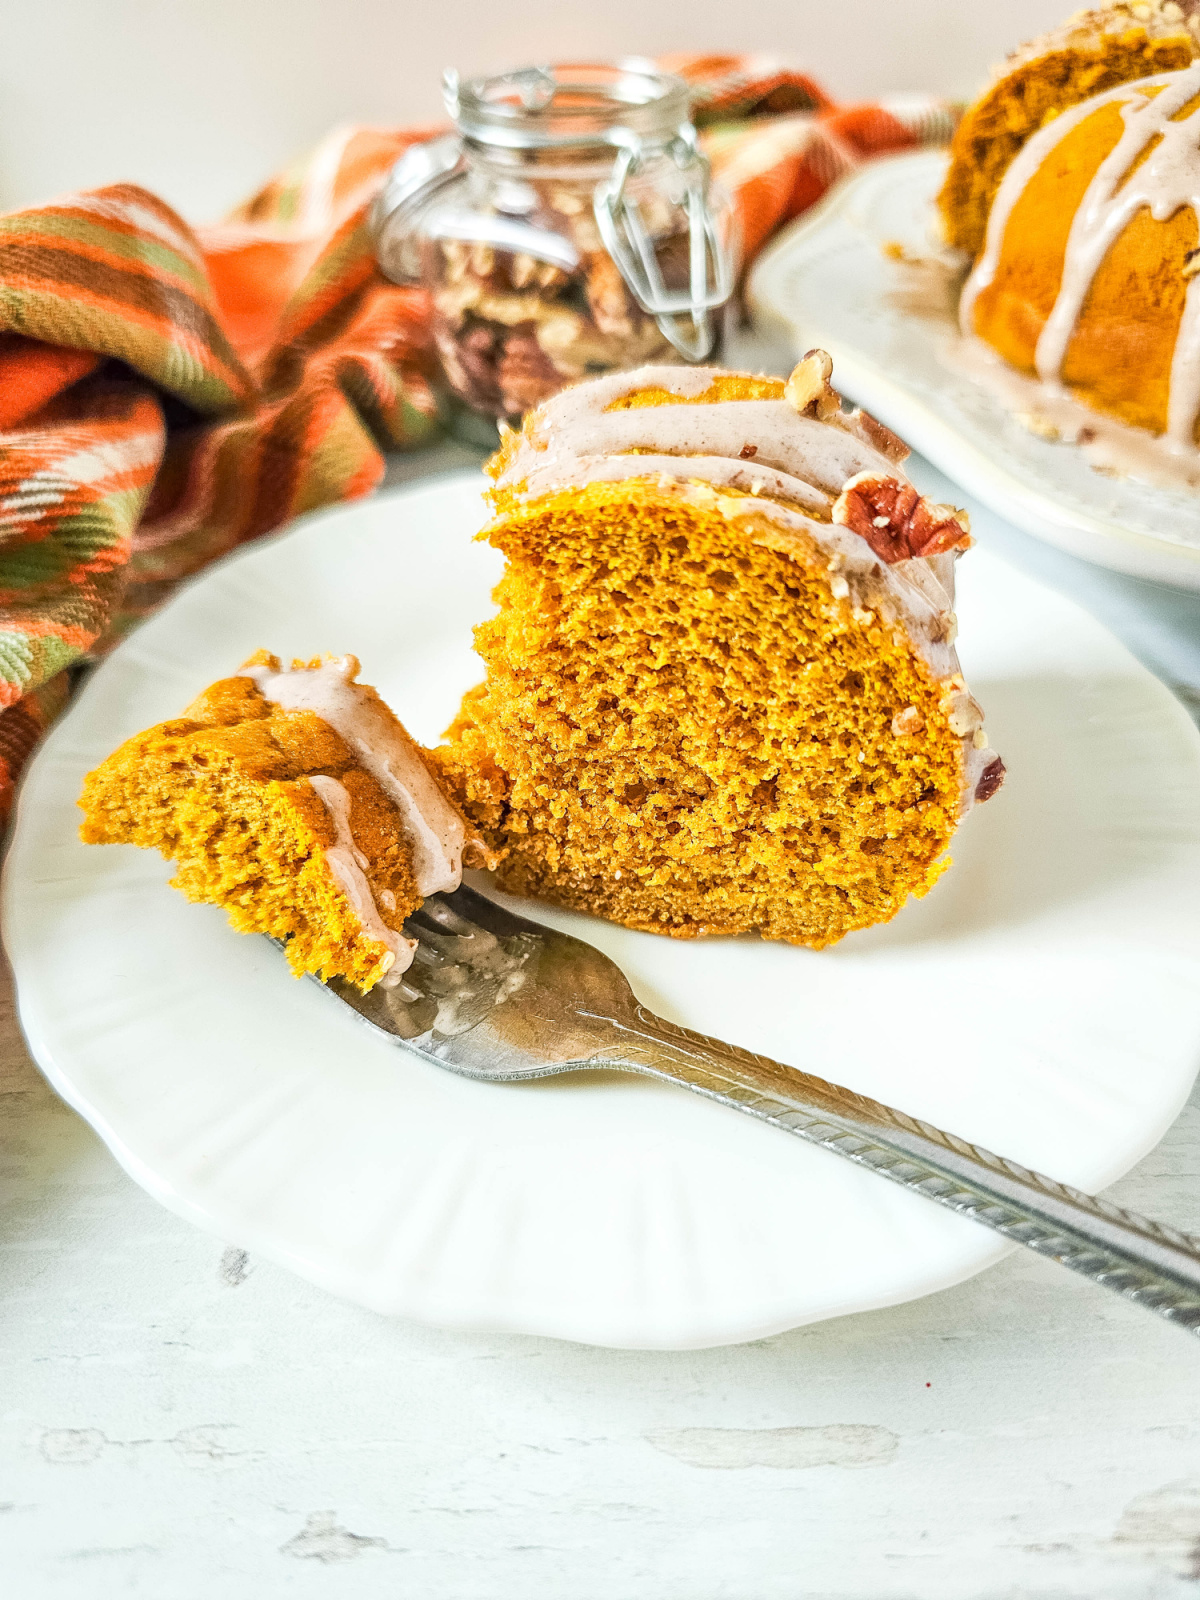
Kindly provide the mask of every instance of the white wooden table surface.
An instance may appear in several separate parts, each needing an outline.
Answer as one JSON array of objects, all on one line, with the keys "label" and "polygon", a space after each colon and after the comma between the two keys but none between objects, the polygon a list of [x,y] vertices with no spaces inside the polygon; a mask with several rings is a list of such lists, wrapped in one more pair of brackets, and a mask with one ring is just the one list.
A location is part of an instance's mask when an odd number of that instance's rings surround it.
[{"label": "white wooden table surface", "polygon": [[[170,1216],[126,1178],[94,1134],[44,1084],[21,1044],[5,986],[0,1026],[0,1595],[6,1600],[311,1596],[334,1600],[972,1600],[1183,1600],[1200,1592],[1200,1341],[1022,1251],[968,1284],[924,1300],[729,1349],[683,1354],[613,1352],[530,1338],[448,1333],[383,1319],[340,1302]],[[1117,578],[991,525],[984,542],[1083,600],[1200,711],[1200,600]],[[1161,1145],[1110,1193],[1121,1202],[1200,1233],[1200,1092]],[[474,459],[448,447],[396,466],[394,480]]]}]

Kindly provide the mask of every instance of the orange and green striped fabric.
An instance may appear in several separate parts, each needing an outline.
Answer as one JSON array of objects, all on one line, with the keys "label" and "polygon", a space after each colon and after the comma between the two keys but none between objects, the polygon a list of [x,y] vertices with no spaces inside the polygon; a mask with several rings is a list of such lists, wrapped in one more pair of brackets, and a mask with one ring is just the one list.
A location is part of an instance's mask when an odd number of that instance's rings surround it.
[{"label": "orange and green striped fabric", "polygon": [[[437,429],[437,377],[423,292],[390,284],[376,269],[366,220],[369,206],[393,163],[406,147],[437,130],[340,129],[216,226],[193,229],[158,198],[132,185],[115,185],[0,217],[0,818],[7,812],[21,763],[68,694],[70,666],[100,649],[207,562],[315,507],[370,492],[384,474],[384,452],[422,443]],[[774,59],[743,56],[679,56],[663,62],[691,80],[706,149],[738,205],[748,255],[868,155],[946,140],[954,120],[947,106],[931,101],[838,108],[812,80]]]}]

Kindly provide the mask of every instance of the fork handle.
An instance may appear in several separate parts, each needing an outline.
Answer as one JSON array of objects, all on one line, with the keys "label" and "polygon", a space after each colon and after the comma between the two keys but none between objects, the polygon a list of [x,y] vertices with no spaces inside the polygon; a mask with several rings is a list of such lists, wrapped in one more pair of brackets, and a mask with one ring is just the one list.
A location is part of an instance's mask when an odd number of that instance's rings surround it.
[{"label": "fork handle", "polygon": [[617,1050],[603,1053],[604,1063],[668,1080],[722,1102],[853,1161],[1151,1309],[1200,1334],[1200,1240],[1065,1185],[892,1108],[801,1071],[671,1024],[638,1005],[628,1020],[603,1019],[618,1030]]}]

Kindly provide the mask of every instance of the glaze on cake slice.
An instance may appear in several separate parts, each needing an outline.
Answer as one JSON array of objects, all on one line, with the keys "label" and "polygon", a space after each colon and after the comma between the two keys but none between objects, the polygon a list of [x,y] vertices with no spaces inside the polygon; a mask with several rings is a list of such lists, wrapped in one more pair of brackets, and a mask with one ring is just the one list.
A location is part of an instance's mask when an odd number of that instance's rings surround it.
[{"label": "glaze on cake slice", "polygon": [[320,658],[285,669],[277,658],[260,651],[237,674],[213,684],[179,717],[130,738],[84,781],[82,838],[89,843],[130,843],[157,850],[178,864],[173,882],[189,899],[223,906],[237,931],[265,933],[285,941],[293,972],[344,977],[362,989],[399,982],[416,946],[403,933],[404,919],[431,893],[458,887],[465,852],[484,862],[474,832],[444,793],[421,751],[373,689],[356,681],[360,665],[354,656]]},{"label": "glaze on cake slice", "polygon": [[496,596],[500,612],[475,631],[487,672],[434,756],[467,814],[504,859],[502,886],[643,929],[684,937],[751,932],[817,947],[890,916],[936,881],[960,816],[999,787],[1004,767],[989,747],[954,651],[953,566],[969,539],[965,514],[922,499],[901,470],[906,447],[866,414],[842,410],[825,352],[812,352],[785,383],[710,369],[655,367],[598,379],[562,393],[533,412],[492,461],[494,519],[484,534],[508,559]]}]

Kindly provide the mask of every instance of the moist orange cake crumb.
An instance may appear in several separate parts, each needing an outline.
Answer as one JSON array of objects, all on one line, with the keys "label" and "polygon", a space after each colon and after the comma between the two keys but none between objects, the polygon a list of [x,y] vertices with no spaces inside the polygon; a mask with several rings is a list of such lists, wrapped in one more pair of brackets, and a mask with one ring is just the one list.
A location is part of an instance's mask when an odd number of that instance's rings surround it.
[{"label": "moist orange cake crumb", "polygon": [[812,352],[788,382],[704,369],[653,368],[596,380],[547,401],[492,460],[494,519],[483,535],[507,556],[496,616],[475,631],[487,672],[433,756],[463,808],[503,859],[502,886],[638,928],[683,937],[751,932],[818,948],[890,916],[937,881],[963,808],[997,788],[1004,768],[988,745],[952,649],[954,553],[968,543],[965,514],[922,500],[898,466],[906,447],[867,415],[843,411],[824,352]]},{"label": "moist orange cake crumb", "polygon": [[80,833],[87,843],[130,843],[157,850],[178,864],[173,884],[192,900],[223,906],[235,930],[283,939],[293,972],[344,977],[364,991],[397,978],[411,960],[413,945],[403,934],[403,921],[433,888],[455,888],[471,831],[443,793],[418,748],[371,687],[356,683],[359,666],[354,656],[318,658],[284,669],[277,658],[260,651],[238,673],[207,688],[181,716],[132,737],[86,778],[80,804],[86,814]]}]

